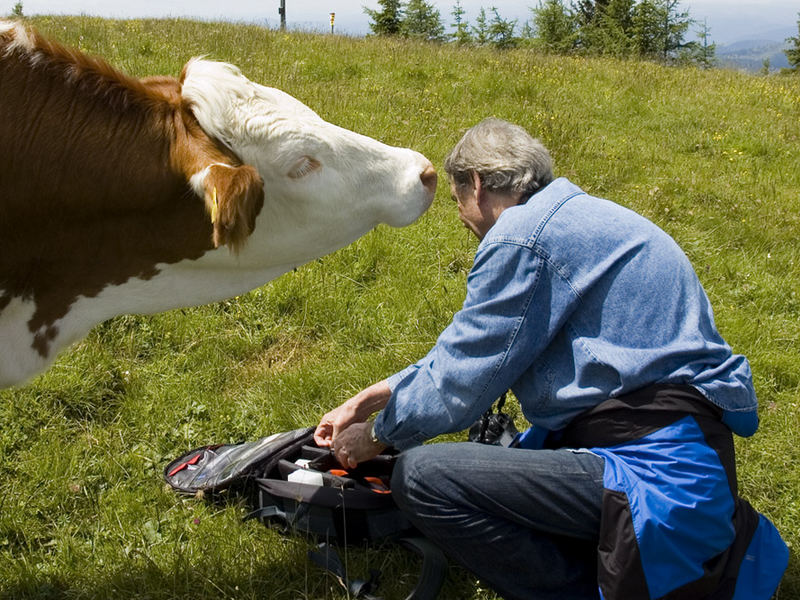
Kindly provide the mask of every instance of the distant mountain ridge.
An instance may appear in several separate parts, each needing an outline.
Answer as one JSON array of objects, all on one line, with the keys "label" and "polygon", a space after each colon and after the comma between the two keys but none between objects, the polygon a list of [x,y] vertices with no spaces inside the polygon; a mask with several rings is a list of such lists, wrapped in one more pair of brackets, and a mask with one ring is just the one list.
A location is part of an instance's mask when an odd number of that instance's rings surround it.
[{"label": "distant mountain ridge", "polygon": [[757,40],[744,40],[725,45],[717,45],[716,54],[720,66],[750,71],[759,71],[763,68],[765,60],[769,60],[769,66],[771,71],[789,67],[787,56],[783,51],[790,46],[786,41],[777,41],[773,39],[761,39]]}]

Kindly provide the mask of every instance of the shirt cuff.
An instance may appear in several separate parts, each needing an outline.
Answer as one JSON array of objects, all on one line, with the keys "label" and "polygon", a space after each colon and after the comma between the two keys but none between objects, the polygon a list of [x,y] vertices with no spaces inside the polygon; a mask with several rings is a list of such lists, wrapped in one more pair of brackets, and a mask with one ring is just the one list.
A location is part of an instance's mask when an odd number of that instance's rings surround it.
[{"label": "shirt cuff", "polygon": [[393,440],[385,435],[383,424],[383,417],[384,413],[380,412],[377,416],[373,424],[373,429],[375,436],[382,443],[401,451],[404,451],[423,444],[427,438],[421,434],[401,440]]},{"label": "shirt cuff", "polygon": [[[384,423],[385,412],[381,410],[376,417],[373,424],[373,430],[375,435],[381,442],[401,451],[420,445],[428,438],[423,434],[419,434],[408,439],[396,440],[386,435]],[[388,385],[393,394],[399,382],[400,383],[419,369],[419,364],[412,364],[391,376],[386,379]]]}]

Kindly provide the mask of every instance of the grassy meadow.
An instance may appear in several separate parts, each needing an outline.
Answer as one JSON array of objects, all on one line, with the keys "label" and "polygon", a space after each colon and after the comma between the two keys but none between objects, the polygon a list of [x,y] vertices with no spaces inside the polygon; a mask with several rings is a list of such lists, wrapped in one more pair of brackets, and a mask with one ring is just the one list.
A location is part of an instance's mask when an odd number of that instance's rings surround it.
[{"label": "grassy meadow", "polygon": [[[466,278],[477,243],[458,221],[443,177],[432,209],[415,224],[403,229],[380,227],[352,245],[234,300],[152,316],[123,316],[104,323],[28,385],[0,392],[0,599],[339,599],[347,596],[337,582],[306,560],[307,543],[282,537],[255,522],[242,523],[243,505],[218,506],[174,495],[160,480],[164,465],[180,453],[202,444],[239,441],[316,423],[322,414],[354,393],[424,355],[463,300]],[[236,63],[249,78],[281,89],[302,100],[327,120],[391,144],[413,147],[438,165],[465,129],[490,114],[525,126],[551,149],[558,172],[594,194],[607,197],[642,213],[675,237],[695,266],[713,304],[718,328],[736,351],[750,358],[760,399],[761,430],[753,438],[736,440],[741,494],[776,523],[793,551],[781,598],[800,598],[800,444],[800,159],[800,78],[669,68],[640,62],[543,56],[526,51],[501,52],[407,42],[272,31],[252,26],[168,20],[138,21],[38,17],[29,22],[50,35],[110,61],[133,75],[179,74],[184,63],[195,54]],[[389,600],[406,597],[417,566],[402,550],[376,554],[353,548],[345,558],[355,576],[380,567],[385,574],[379,593]],[[442,599],[490,599],[496,597],[463,571],[452,567]]]}]

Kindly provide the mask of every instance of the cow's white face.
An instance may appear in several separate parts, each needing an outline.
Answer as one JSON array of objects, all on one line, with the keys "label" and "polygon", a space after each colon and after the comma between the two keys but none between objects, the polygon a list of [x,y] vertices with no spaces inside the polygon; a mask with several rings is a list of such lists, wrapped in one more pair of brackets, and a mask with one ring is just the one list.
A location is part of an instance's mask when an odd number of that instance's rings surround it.
[{"label": "cow's white face", "polygon": [[[431,205],[436,185],[436,175],[430,162],[422,155],[409,149],[393,147],[326,122],[305,105],[282,91],[250,82],[233,65],[193,59],[186,67],[182,90],[204,130],[224,143],[247,163],[256,167],[264,181],[265,204],[245,253],[283,253],[289,244],[295,257],[298,243],[304,245],[310,258],[329,252],[350,242],[382,222],[397,227],[411,224]],[[282,239],[284,233],[291,233],[293,240]]]}]

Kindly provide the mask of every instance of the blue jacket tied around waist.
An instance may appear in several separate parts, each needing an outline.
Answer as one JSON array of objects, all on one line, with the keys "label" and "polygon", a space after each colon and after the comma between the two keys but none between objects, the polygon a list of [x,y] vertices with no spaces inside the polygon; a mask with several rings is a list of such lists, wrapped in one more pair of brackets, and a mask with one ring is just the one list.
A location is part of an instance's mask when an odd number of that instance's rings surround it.
[{"label": "blue jacket tied around waist", "polygon": [[720,421],[721,411],[690,386],[663,385],[650,387],[621,398],[608,400],[573,421],[558,437],[557,446],[588,447],[606,460],[597,578],[602,598],[609,599],[662,598],[666,599],[765,600],[772,596],[788,564],[788,550],[773,525],[737,495],[733,442],[730,430]]}]

